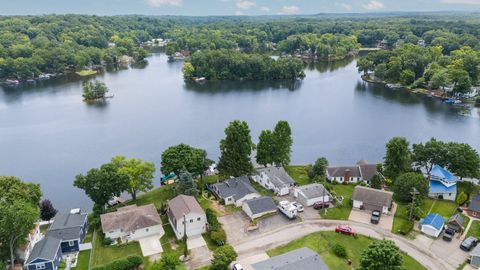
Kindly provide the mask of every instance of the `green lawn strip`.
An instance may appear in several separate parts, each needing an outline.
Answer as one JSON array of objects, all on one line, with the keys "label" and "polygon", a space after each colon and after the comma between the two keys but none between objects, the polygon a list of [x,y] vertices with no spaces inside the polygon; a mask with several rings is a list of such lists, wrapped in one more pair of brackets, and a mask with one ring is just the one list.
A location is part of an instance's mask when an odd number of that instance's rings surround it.
[{"label": "green lawn strip", "polygon": [[288,174],[292,177],[299,186],[304,185],[310,184],[311,183],[307,173],[307,167],[303,165],[299,166],[295,166],[291,165],[293,166],[285,166],[285,169]]},{"label": "green lawn strip", "polygon": [[327,219],[348,220],[352,207],[351,202],[350,202],[354,187],[354,185],[344,185],[336,184],[331,186],[331,191],[337,196],[343,196],[343,200],[342,204],[337,203],[334,208],[329,208],[326,214],[323,209],[319,211],[321,217]]},{"label": "green lawn strip", "polygon": [[140,206],[149,204],[153,203],[157,209],[160,209],[162,205],[166,203],[169,200],[175,197],[176,195],[176,191],[172,188],[175,186],[168,185],[164,186],[154,189],[139,196],[136,201],[128,201],[128,204],[136,204]]},{"label": "green lawn strip", "polygon": [[45,234],[50,225],[51,224],[43,224],[45,225],[41,225],[40,228],[40,233]]},{"label": "green lawn strip", "polygon": [[456,214],[457,205],[456,203],[449,201],[440,200],[436,200],[431,211],[431,213],[435,213],[440,215],[446,219],[450,218],[455,212]]},{"label": "green lawn strip", "polygon": [[467,215],[463,214],[459,214],[464,218],[464,222],[462,226],[463,230],[465,230],[468,225],[469,221],[470,223],[470,219]]},{"label": "green lawn strip", "polygon": [[469,230],[467,234],[467,238],[469,236],[477,237],[475,238],[480,238],[480,221],[476,220],[474,220],[471,225]]},{"label": "green lawn strip", "polygon": [[[355,237],[339,234],[332,232],[317,232],[293,241],[287,244],[268,251],[266,252],[270,256],[276,256],[303,247],[307,247],[320,254],[327,265],[331,270],[358,268],[362,252],[367,248],[370,243],[376,240],[363,236],[359,236]],[[404,265],[407,270],[421,270],[426,268],[405,253],[401,253],[404,259]],[[348,258],[339,258],[333,253],[332,248],[336,244],[340,244],[346,249]],[[352,259],[352,266],[348,266],[348,259]]]},{"label": "green lawn strip", "polygon": [[[397,202],[397,207],[393,222],[392,231],[394,233],[406,234],[406,233],[410,232],[413,227],[413,221],[409,221],[408,218],[408,204],[399,202]],[[400,232],[405,232],[403,233]]]},{"label": "green lawn strip", "polygon": [[209,233],[205,233],[203,234],[202,235],[202,236],[204,239],[210,251],[212,251],[216,250],[219,246],[210,238],[210,234]]},{"label": "green lawn strip", "polygon": [[[104,265],[112,261],[117,259],[126,257],[130,255],[137,255],[142,256],[141,248],[138,242],[134,241],[130,242],[127,244],[122,245],[104,246],[99,232],[97,232],[93,246],[94,249],[93,252],[92,266]],[[145,258],[144,261],[148,261]]]},{"label": "green lawn strip", "polygon": [[86,234],[84,239],[83,242],[86,243],[92,242],[94,229],[91,225],[89,228],[88,226],[87,234]]},{"label": "green lawn strip", "polygon": [[88,270],[89,261],[91,252],[91,250],[84,250],[79,253],[77,264],[75,268],[71,268],[73,269],[80,270]]},{"label": "green lawn strip", "polygon": [[259,194],[263,196],[267,196],[271,197],[275,196],[275,193],[272,191],[265,188],[259,184],[253,181],[250,181],[250,182],[252,186]]}]

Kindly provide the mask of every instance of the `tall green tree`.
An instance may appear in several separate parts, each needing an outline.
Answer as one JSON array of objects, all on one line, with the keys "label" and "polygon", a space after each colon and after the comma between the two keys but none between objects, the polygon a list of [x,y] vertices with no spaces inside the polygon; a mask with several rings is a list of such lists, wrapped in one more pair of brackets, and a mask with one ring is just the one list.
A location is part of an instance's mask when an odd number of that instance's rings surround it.
[{"label": "tall green tree", "polygon": [[321,157],[317,159],[312,167],[312,171],[315,178],[323,179],[323,181],[326,177],[326,171],[329,164],[327,159],[325,157]]},{"label": "tall green tree", "polygon": [[205,170],[214,162],[207,158],[207,153],[205,150],[196,148],[183,143],[178,145],[172,146],[166,149],[162,154],[161,166],[161,170],[163,174],[169,174],[173,172],[178,175],[184,166],[190,173],[191,173],[195,176],[202,175]]},{"label": "tall green tree", "polygon": [[276,166],[284,166],[289,165],[290,161],[291,149],[293,142],[291,129],[287,121],[279,121],[276,125],[273,132],[273,142],[274,146],[272,159]]},{"label": "tall green tree", "polygon": [[409,143],[406,138],[402,137],[393,137],[386,145],[386,155],[384,158],[384,171],[385,175],[389,177],[394,178],[403,173],[411,170],[412,159],[411,158],[411,152],[409,147]]},{"label": "tall green tree", "polygon": [[404,270],[403,262],[403,258],[399,249],[392,240],[382,240],[380,241],[375,241],[369,245],[367,249],[363,251],[360,261],[360,270]]},{"label": "tall green tree", "polygon": [[256,159],[257,163],[266,166],[269,164],[273,164],[273,159],[274,137],[272,131],[268,130],[263,130],[260,135],[259,138],[259,143],[257,144],[256,151]]},{"label": "tall green tree", "polygon": [[250,134],[250,130],[247,123],[244,121],[235,120],[229,124],[229,125],[225,130],[226,137],[220,141],[220,148],[221,154],[218,166],[218,168],[221,174],[229,176],[240,176],[252,172],[253,168],[250,157],[252,150],[254,146]]},{"label": "tall green tree", "polygon": [[105,83],[104,83],[100,81],[96,80],[93,82],[87,82],[87,81],[82,83],[83,93],[82,97],[86,100],[93,100],[97,99],[104,98],[106,94],[109,90]]},{"label": "tall green tree", "polygon": [[413,172],[408,172],[410,173],[405,173],[401,175],[395,180],[393,188],[393,192],[398,199],[405,202],[409,202],[412,200],[412,196],[411,192],[412,192],[414,187],[419,193],[419,197],[422,197],[428,195],[428,191],[429,185],[427,181],[422,174]]},{"label": "tall green tree", "polygon": [[194,181],[192,175],[184,168],[183,168],[179,176],[178,184],[177,188],[179,193],[182,194],[192,196],[197,196],[198,194],[197,186]]},{"label": "tall green tree", "polygon": [[377,189],[381,189],[382,185],[382,181],[381,177],[379,173],[375,173],[370,181],[370,187],[373,188]]},{"label": "tall green tree", "polygon": [[137,197],[138,192],[145,192],[153,188],[153,184],[154,174],[156,170],[154,164],[150,162],[144,161],[141,158],[137,159],[133,158],[127,159],[123,156],[114,156],[111,162],[118,167],[118,172],[121,174],[127,175],[129,179],[128,188],[127,190],[129,194],[131,194],[133,200],[135,201]]},{"label": "tall green tree", "polygon": [[415,164],[415,165],[419,166],[424,167],[428,174],[436,163],[437,164],[444,167],[447,163],[447,159],[448,149],[445,143],[441,141],[436,140],[435,138],[431,138],[429,141],[424,144],[423,143],[417,144],[412,144],[413,152],[412,158]]},{"label": "tall green tree", "polygon": [[447,144],[448,152],[447,156],[449,170],[450,170],[458,176],[462,178],[465,177],[480,177],[480,157],[476,150],[469,145],[464,143],[455,143],[451,142]]},{"label": "tall green tree", "polygon": [[225,245],[225,246],[218,247],[213,253],[213,257],[212,262],[210,269],[211,270],[227,270],[230,264],[237,258],[237,254],[233,248],[233,247],[229,245]]}]

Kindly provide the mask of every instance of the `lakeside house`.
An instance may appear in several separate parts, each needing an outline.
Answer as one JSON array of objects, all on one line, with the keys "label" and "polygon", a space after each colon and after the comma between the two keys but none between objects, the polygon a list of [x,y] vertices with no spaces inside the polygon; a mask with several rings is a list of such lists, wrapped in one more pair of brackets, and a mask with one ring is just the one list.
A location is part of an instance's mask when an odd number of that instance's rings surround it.
[{"label": "lakeside house", "polygon": [[273,191],[277,196],[281,196],[288,195],[290,191],[296,184],[294,180],[288,174],[283,167],[278,167],[270,166],[272,167],[261,168],[257,169],[257,175],[252,176],[252,180],[259,184],[265,188]]},{"label": "lakeside house", "polygon": [[274,202],[272,198],[267,196],[262,197],[249,200],[245,201],[243,204],[242,209],[247,216],[253,221],[253,220],[268,214],[276,213],[277,211],[277,207]]},{"label": "lakeside house", "polygon": [[253,270],[299,270],[297,269],[306,270],[329,270],[328,266],[325,263],[319,254],[306,247],[304,247],[299,249],[280,255],[272,257],[266,260],[253,264],[252,267]]},{"label": "lakeside house", "polygon": [[25,239],[25,243],[21,245],[17,248],[17,253],[18,257],[21,261],[25,261],[30,255],[35,245],[42,239],[42,235],[40,229],[40,224],[36,223],[34,228],[33,228]]},{"label": "lakeside house", "polygon": [[168,202],[167,207],[167,213],[169,222],[175,233],[177,239],[182,239],[185,233],[189,237],[200,236],[207,231],[207,224],[208,226],[206,215],[203,209],[198,202],[195,197],[191,196],[183,195],[179,195],[174,198]]},{"label": "lakeside house", "polygon": [[429,192],[428,196],[432,198],[438,199],[449,200],[454,201],[456,197],[457,191],[457,177],[444,168],[438,165],[434,165],[428,177],[429,181]]},{"label": "lakeside house", "polygon": [[80,209],[73,209],[67,213],[60,213],[55,216],[53,222],[50,226],[46,232],[46,237],[51,237],[56,238],[61,240],[61,245],[62,253],[78,252],[80,249],[80,245],[83,241],[87,232],[88,224],[88,220],[87,213],[82,213]]},{"label": "lakeside house", "polygon": [[355,186],[351,199],[354,207],[359,209],[372,211],[377,210],[384,214],[388,214],[392,208],[393,202],[393,192],[386,191],[362,186]]},{"label": "lakeside house", "polygon": [[47,236],[35,244],[27,260],[24,265],[24,269],[29,270],[57,270],[62,260],[62,255],[63,255],[61,246],[62,240],[54,237],[49,237]]},{"label": "lakeside house", "polygon": [[480,215],[480,195],[476,194],[475,193],[469,203],[469,205],[466,211],[469,216],[475,217],[479,217]]},{"label": "lakeside house", "polygon": [[302,186],[295,188],[294,192],[294,196],[299,202],[305,206],[311,206],[317,202],[331,202],[331,195],[325,188],[322,184],[314,183],[308,185]]},{"label": "lakeside house", "polygon": [[438,214],[430,213],[432,214],[428,214],[425,218],[420,221],[421,226],[421,230],[424,234],[437,238],[443,230],[445,223],[445,221],[443,217]]},{"label": "lakeside house", "polygon": [[367,162],[369,161],[363,160],[359,160],[356,165],[350,166],[330,166],[327,168],[326,175],[328,181],[332,182],[334,181],[340,183],[354,183],[365,182],[366,184],[370,184],[370,182],[373,177],[377,172],[377,168],[376,164],[371,164]]},{"label": "lakeside house", "polygon": [[261,197],[255,189],[251,186],[250,181],[247,176],[239,176],[241,177],[231,178],[221,182],[215,183],[210,185],[209,188],[213,193],[216,197],[223,200],[225,205],[231,205],[233,204],[238,207],[241,207],[244,201],[253,199]]},{"label": "lakeside house", "polygon": [[162,226],[161,219],[154,205],[152,204],[142,206],[132,205],[119,208],[114,212],[107,213],[100,216],[102,230],[105,235],[105,238],[109,238],[115,241],[118,239],[121,241],[134,241],[153,236],[157,236],[159,240],[165,233]]}]

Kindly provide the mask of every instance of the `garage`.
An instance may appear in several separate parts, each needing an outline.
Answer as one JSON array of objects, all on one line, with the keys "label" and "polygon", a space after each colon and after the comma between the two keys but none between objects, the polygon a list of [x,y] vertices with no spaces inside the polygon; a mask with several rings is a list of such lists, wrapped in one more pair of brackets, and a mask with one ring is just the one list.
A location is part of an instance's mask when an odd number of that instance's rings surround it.
[{"label": "garage", "polygon": [[392,192],[372,188],[361,186],[356,186],[351,197],[352,201],[353,207],[361,210],[365,210],[372,211],[376,210],[380,211],[384,214],[388,214],[392,208],[393,196]]}]

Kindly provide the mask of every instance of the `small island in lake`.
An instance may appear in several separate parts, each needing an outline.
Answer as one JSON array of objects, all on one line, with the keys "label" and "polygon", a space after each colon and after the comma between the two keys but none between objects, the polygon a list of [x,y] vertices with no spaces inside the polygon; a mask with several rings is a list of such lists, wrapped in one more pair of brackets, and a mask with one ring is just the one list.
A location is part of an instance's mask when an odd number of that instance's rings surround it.
[{"label": "small island in lake", "polygon": [[83,93],[82,97],[84,98],[84,101],[93,101],[106,98],[113,97],[113,95],[111,96],[106,96],[106,95],[109,90],[105,83],[104,83],[100,81],[96,80],[92,82],[91,81],[82,83]]}]

